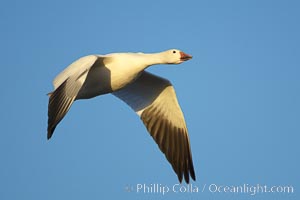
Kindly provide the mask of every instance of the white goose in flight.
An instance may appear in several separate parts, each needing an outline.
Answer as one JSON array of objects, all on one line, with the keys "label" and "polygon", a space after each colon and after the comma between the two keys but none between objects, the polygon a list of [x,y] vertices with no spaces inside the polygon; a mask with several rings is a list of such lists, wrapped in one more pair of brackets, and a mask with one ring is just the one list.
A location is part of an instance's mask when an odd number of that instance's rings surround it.
[{"label": "white goose in flight", "polygon": [[51,138],[56,127],[66,114],[75,100],[92,98],[104,94],[110,93],[117,97],[129,105],[140,117],[150,134],[153,138],[172,166],[181,183],[184,175],[185,182],[189,183],[190,176],[195,181],[195,176],[190,145],[189,138],[183,114],[177,100],[174,88],[168,80],[144,71],[148,66],[159,64],[179,64],[192,58],[193,57],[177,49],[173,49],[162,52],[149,54],[139,53],[115,53],[104,55],[91,55],[83,57],[74,62],[58,75],[53,81],[54,91],[49,93],[48,116],[48,128],[47,139]]}]

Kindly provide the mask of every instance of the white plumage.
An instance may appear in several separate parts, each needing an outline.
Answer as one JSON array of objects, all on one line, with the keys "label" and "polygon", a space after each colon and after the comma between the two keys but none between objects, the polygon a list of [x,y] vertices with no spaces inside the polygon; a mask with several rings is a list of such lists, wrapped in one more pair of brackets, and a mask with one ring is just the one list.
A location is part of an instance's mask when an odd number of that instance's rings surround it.
[{"label": "white plumage", "polygon": [[134,53],[116,53],[104,55],[92,55],[83,57],[74,62],[59,74],[53,81],[54,91],[49,94],[48,117],[48,132],[47,137],[50,139],[56,127],[66,114],[75,100],[82,99],[88,99],[102,94],[111,93],[129,105],[140,117],[148,131],[171,164],[178,177],[179,181],[184,177],[188,184],[190,175],[195,181],[195,175],[192,158],[188,134],[183,114],[177,100],[174,88],[168,80],[144,71],[147,67],[157,64],[179,64],[193,57],[176,49],[172,49],[167,51],[152,54]]}]

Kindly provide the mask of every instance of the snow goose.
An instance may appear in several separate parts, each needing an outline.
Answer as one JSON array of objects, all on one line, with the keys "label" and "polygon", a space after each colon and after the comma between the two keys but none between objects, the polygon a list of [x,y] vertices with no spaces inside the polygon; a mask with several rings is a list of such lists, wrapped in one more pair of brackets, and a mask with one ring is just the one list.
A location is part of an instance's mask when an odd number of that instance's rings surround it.
[{"label": "snow goose", "polygon": [[116,53],[104,55],[91,55],[83,57],[74,62],[59,74],[53,81],[54,91],[49,94],[47,139],[51,138],[56,127],[66,114],[75,100],[92,98],[99,95],[111,93],[129,105],[140,117],[150,134],[153,138],[172,166],[180,182],[182,182],[183,177],[188,184],[190,177],[195,181],[195,176],[190,145],[189,138],[183,114],[177,100],[174,88],[168,80],[144,71],[148,66],[159,64],[179,64],[192,58],[193,57],[177,49],[172,49],[163,52],[150,54],[138,53]]}]

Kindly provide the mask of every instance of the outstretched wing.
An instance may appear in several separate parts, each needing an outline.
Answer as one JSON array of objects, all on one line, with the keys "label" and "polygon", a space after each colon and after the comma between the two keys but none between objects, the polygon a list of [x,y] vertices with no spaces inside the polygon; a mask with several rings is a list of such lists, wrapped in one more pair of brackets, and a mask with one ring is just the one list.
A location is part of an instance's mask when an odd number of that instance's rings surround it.
[{"label": "outstretched wing", "polygon": [[54,79],[53,83],[55,90],[49,94],[48,115],[48,119],[47,138],[50,139],[58,123],[62,120],[69,110],[72,104],[76,98],[81,88],[85,81],[89,71],[97,62],[96,61],[103,58],[91,55],[93,56],[87,56],[79,59],[73,63],[69,66]]},{"label": "outstretched wing", "polygon": [[150,134],[158,145],[160,149],[165,155],[167,159],[171,164],[178,177],[178,178],[181,183],[183,176],[188,184],[190,175],[194,181],[195,179],[195,174],[193,164],[191,151],[188,134],[183,114],[177,100],[175,91],[171,83],[167,80],[147,72],[142,72],[135,82],[134,82],[119,91],[112,93],[129,105],[140,117]]}]

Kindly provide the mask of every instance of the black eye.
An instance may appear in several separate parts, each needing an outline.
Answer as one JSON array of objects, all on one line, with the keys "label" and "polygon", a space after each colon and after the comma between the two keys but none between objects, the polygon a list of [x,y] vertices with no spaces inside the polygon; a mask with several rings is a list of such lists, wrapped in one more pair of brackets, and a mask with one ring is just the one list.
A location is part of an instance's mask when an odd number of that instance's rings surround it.
[{"label": "black eye", "polygon": [[175,54],[176,52],[174,49],[173,53]]}]

